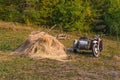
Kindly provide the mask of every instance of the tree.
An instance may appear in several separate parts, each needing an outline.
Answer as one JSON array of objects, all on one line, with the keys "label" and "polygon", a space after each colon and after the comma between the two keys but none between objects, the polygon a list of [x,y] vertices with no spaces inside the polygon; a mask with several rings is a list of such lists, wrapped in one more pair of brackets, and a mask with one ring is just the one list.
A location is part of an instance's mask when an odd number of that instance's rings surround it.
[{"label": "tree", "polygon": [[115,1],[111,0],[110,0],[109,7],[107,12],[105,16],[105,20],[108,27],[108,29],[109,33],[115,35],[116,34],[120,34],[120,0],[113,0]]},{"label": "tree", "polygon": [[77,30],[82,31],[83,29],[86,30],[84,29],[88,30],[85,28],[86,24],[86,16],[89,14],[86,14],[86,8],[87,10],[86,6],[82,0],[59,0],[59,2],[54,12],[52,21],[53,23],[54,24],[55,24],[60,27],[61,27],[65,30]]},{"label": "tree", "polygon": [[107,12],[109,0],[91,0],[92,5],[93,9],[94,12],[92,13],[94,14],[93,17],[93,21],[91,27],[92,25],[92,30],[98,32],[104,32],[107,27],[105,21],[105,17],[104,17],[106,12]]}]

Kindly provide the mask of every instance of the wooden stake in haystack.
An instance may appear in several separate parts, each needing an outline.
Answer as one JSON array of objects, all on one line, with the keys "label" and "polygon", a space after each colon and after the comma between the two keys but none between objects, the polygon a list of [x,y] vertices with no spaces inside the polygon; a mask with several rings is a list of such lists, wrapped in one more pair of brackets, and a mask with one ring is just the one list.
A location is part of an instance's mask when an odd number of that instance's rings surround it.
[{"label": "wooden stake in haystack", "polygon": [[59,42],[56,38],[44,32],[40,32],[39,31],[35,32],[32,32],[24,43],[24,44],[19,47],[16,49],[15,49],[13,53],[21,55],[28,56],[32,58],[46,58],[57,59],[61,59],[65,58],[63,59],[67,58],[67,54],[66,54],[64,45]]}]

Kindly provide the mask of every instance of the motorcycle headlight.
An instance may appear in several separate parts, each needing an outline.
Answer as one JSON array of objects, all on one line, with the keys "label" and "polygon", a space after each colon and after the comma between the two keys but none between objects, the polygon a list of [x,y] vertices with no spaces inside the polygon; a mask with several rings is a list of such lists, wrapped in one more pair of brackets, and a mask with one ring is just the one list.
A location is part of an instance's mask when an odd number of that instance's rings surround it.
[{"label": "motorcycle headlight", "polygon": [[97,43],[99,41],[93,41],[93,43]]}]

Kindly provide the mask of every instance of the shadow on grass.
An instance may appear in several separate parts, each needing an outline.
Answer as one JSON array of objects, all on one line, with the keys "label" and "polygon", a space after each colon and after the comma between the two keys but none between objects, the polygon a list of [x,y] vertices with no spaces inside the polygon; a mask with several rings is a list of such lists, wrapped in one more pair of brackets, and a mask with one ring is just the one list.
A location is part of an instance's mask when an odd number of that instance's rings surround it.
[{"label": "shadow on grass", "polygon": [[78,51],[76,52],[72,52],[68,53],[69,57],[70,60],[72,57],[77,58],[83,57],[90,58],[94,57],[92,53],[92,51]]},{"label": "shadow on grass", "polygon": [[79,51],[74,54],[81,55],[87,57],[93,57],[93,55],[92,51]]},{"label": "shadow on grass", "polygon": [[73,49],[72,48],[68,48],[67,51],[69,56],[70,55],[82,56],[87,57],[94,57],[92,51],[90,50],[77,50],[77,52],[73,52]]}]

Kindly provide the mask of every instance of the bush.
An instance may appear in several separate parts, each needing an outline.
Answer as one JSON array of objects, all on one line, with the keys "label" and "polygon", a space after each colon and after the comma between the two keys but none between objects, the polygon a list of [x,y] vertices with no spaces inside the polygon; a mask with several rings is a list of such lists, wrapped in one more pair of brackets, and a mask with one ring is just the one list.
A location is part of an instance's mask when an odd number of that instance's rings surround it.
[{"label": "bush", "polygon": [[120,34],[120,12],[120,1],[118,0],[79,0],[0,0],[0,19],[6,21],[11,21],[23,23],[28,24],[32,24],[50,26],[57,25],[57,26],[62,28],[63,30],[70,31],[76,30],[84,32],[85,31],[87,32],[92,30],[93,31],[97,31],[95,32],[102,31],[102,33],[105,29],[108,30],[107,33],[116,34],[116,33]]},{"label": "bush", "polygon": [[[88,2],[84,4],[85,3],[81,0],[70,1],[68,0],[62,0],[61,2],[60,0],[54,12],[52,20],[53,24],[55,24],[59,27],[61,27],[65,30],[72,30],[70,31],[76,30],[83,31],[85,29],[85,31],[89,29],[88,27],[87,29],[85,28],[83,27],[86,26],[86,22],[88,18],[86,18],[91,16],[91,12],[89,7]],[[90,21],[90,18],[89,19]]]},{"label": "bush", "polygon": [[111,34],[115,34],[113,35],[117,34],[120,34],[120,1],[118,0],[113,0],[115,1],[110,0],[108,11],[106,12],[105,19],[106,23],[108,27],[109,33]]}]

